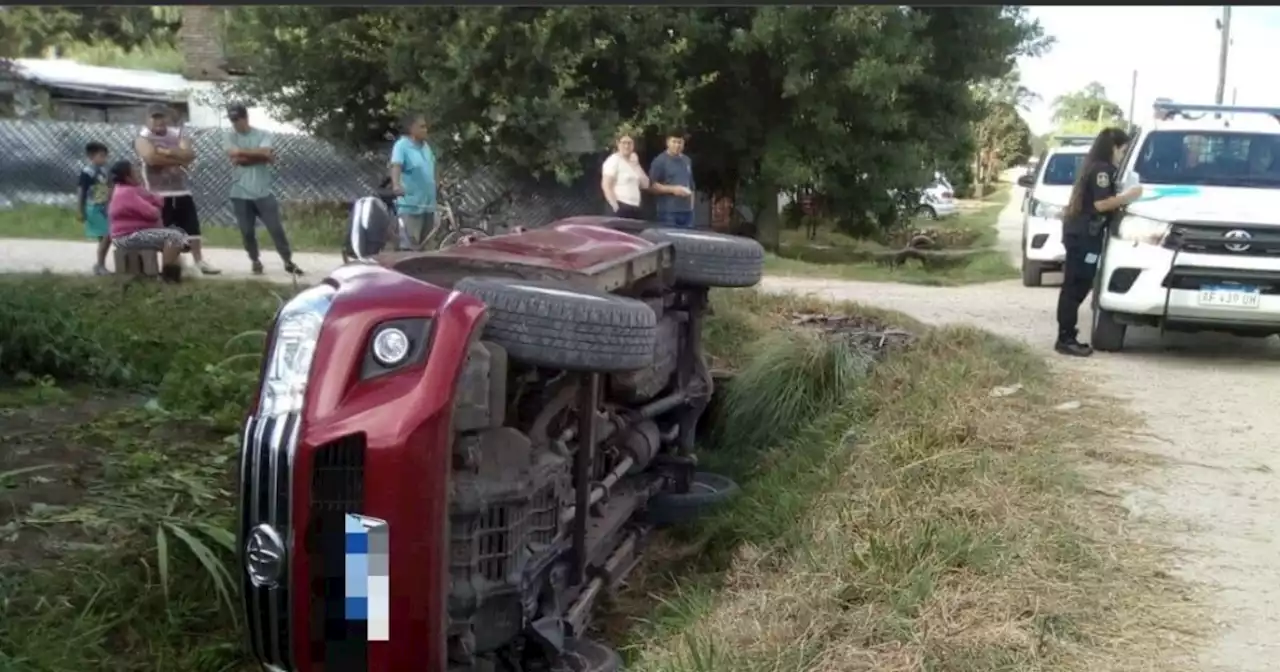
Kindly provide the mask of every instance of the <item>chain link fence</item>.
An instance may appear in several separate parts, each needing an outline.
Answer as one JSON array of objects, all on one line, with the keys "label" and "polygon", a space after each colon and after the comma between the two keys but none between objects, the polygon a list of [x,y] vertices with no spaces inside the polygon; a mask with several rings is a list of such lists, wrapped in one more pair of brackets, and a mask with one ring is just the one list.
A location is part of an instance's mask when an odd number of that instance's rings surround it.
[{"label": "chain link fence", "polygon": [[[140,127],[126,124],[0,119],[0,196],[0,209],[29,204],[75,207],[77,177],[85,164],[84,146],[93,140],[107,145],[113,158],[137,159],[132,145]],[[450,187],[449,195],[452,207],[468,213],[492,212],[496,224],[535,227],[563,217],[604,213],[605,206],[599,191],[600,157],[583,156],[583,175],[571,185],[562,185],[554,180],[515,175],[490,167],[467,171],[443,158],[438,173]],[[388,152],[355,156],[309,136],[276,132],[273,136],[276,197],[286,206],[346,204],[374,192],[385,176]],[[188,127],[185,132],[192,138],[197,158],[190,168],[190,184],[204,224],[234,226],[234,216],[228,199],[233,169],[223,150],[224,130]]]}]

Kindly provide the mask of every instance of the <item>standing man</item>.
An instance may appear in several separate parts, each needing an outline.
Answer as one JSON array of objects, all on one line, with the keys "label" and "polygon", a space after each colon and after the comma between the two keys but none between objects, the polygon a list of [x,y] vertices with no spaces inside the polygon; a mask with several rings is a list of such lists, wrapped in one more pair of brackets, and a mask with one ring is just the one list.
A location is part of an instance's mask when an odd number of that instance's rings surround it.
[{"label": "standing man", "polygon": [[669,226],[680,228],[693,228],[693,210],[695,186],[693,177],[691,160],[683,154],[684,134],[680,131],[672,131],[666,138],[666,151],[653,159],[649,173],[650,185],[648,190],[656,196],[656,209],[658,221]]},{"label": "standing man", "polygon": [[413,249],[415,243],[420,245],[436,234],[436,205],[437,185],[435,172],[436,160],[433,152],[427,141],[428,125],[424,114],[412,113],[402,119],[403,135],[395,142],[391,153],[389,170],[392,190],[397,196],[396,205],[399,221],[401,250]]},{"label": "standing man", "polygon": [[163,105],[152,105],[148,111],[148,120],[135,139],[134,148],[143,163],[142,178],[144,187],[162,198],[161,226],[178,228],[187,235],[191,254],[201,273],[211,275],[221,272],[203,259],[201,229],[196,204],[189,187],[187,168],[195,158],[195,153],[189,138],[183,136],[183,127],[169,128],[169,109]]},{"label": "standing man", "polygon": [[236,103],[227,107],[227,115],[233,129],[226,134],[223,147],[234,166],[230,197],[245,249],[251,261],[253,274],[260,275],[265,271],[260,260],[255,228],[260,219],[270,236],[287,272],[293,275],[303,275],[302,271],[292,262],[290,246],[282,226],[278,201],[272,193],[273,173],[270,164],[275,162],[270,133],[250,126],[246,106]]}]

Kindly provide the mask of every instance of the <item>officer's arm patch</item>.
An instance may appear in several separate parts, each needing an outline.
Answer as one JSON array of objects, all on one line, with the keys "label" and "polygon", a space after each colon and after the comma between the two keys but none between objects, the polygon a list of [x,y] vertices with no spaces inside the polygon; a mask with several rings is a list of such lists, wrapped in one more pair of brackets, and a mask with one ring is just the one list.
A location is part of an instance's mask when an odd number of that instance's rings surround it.
[{"label": "officer's arm patch", "polygon": [[1105,171],[1099,171],[1096,176],[1096,182],[1097,186],[1104,189],[1110,187],[1110,179],[1108,175]]}]

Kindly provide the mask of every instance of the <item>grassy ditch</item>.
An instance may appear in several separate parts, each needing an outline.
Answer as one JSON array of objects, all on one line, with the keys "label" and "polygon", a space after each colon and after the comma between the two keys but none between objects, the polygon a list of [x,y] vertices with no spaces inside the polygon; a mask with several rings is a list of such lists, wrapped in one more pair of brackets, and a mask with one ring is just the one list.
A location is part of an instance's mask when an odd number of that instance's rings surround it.
[{"label": "grassy ditch", "polygon": [[1016,277],[1016,272],[996,248],[998,216],[1010,199],[1011,190],[1007,184],[1001,186],[979,201],[960,201],[962,208],[956,216],[931,222],[917,221],[911,229],[928,229],[940,246],[939,250],[927,259],[894,259],[890,253],[906,246],[907,232],[881,240],[855,238],[827,227],[817,229],[812,239],[801,229],[783,231],[779,253],[767,257],[766,268],[769,273],[779,275],[828,277],[858,280],[887,281],[950,286],[993,281]]},{"label": "grassy ditch", "polygon": [[[347,213],[339,206],[313,206],[284,204],[282,216],[292,249],[299,251],[336,253],[341,248]],[[43,205],[22,205],[11,209],[0,209],[0,238],[16,238],[85,241],[84,228],[73,209]],[[243,245],[239,230],[233,226],[205,225],[202,234],[206,246],[241,249]],[[256,232],[261,249],[272,250],[273,245],[264,229],[259,225]]]},{"label": "grassy ditch", "polygon": [[[718,367],[739,372],[718,413],[705,463],[740,480],[744,496],[704,524],[660,536],[634,586],[603,621],[639,670],[1057,670],[1122,659],[1119,644],[1143,641],[1152,597],[1172,589],[1150,571],[1150,559],[1087,524],[1116,518],[1082,495],[1071,469],[1075,450],[1059,450],[1092,426],[1084,409],[1069,427],[1052,421],[1043,365],[1021,349],[972,330],[927,331],[899,315],[745,291],[716,293],[707,337]],[[89,278],[0,275],[0,433],[7,438],[0,469],[0,670],[43,672],[78,670],[249,672],[235,620],[231,537],[237,421],[254,382],[257,339],[282,297],[260,283],[194,283],[177,287],[121,286]],[[794,313],[842,311],[923,334],[917,343],[870,371],[859,349],[794,324]],[[1019,395],[991,400],[988,389],[1017,380],[1027,386]]]},{"label": "grassy ditch", "polygon": [[[1044,362],[1020,346],[971,328],[925,329],[905,318],[873,314],[880,322],[907,326],[921,335],[909,348],[854,379],[837,374],[859,370],[840,355],[843,344],[805,334],[784,335],[794,312],[868,313],[859,306],[751,294],[742,299],[751,313],[736,320],[770,343],[790,338],[790,372],[762,350],[745,361],[728,394],[780,400],[776,408],[726,407],[737,430],[704,457],[738,478],[744,494],[725,511],[696,529],[663,537],[609,619],[609,635],[625,647],[630,670],[641,672],[890,671],[977,672],[1043,670],[1178,670],[1170,654],[1188,639],[1176,633],[1192,618],[1181,586],[1157,569],[1161,558],[1122,536],[1124,511],[1086,486],[1079,474],[1082,463],[1108,455],[1103,428],[1122,424],[1115,414],[1087,405],[1065,420],[1053,406],[1081,392],[1050,377]],[[819,361],[806,385],[824,377],[828,403],[804,409],[794,421],[785,396],[795,372]],[[1009,396],[993,395],[994,388],[1022,385]]]}]

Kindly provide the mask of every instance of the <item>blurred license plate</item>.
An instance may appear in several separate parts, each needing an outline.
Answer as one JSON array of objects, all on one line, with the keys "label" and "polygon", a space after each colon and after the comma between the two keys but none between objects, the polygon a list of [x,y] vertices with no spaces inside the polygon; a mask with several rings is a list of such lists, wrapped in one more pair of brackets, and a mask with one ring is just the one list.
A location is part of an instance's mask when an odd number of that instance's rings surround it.
[{"label": "blurred license plate", "polygon": [[1198,293],[1198,304],[1202,306],[1233,308],[1255,309],[1259,307],[1260,301],[1260,292],[1256,287],[1236,286],[1217,286],[1207,285],[1201,287]]}]

